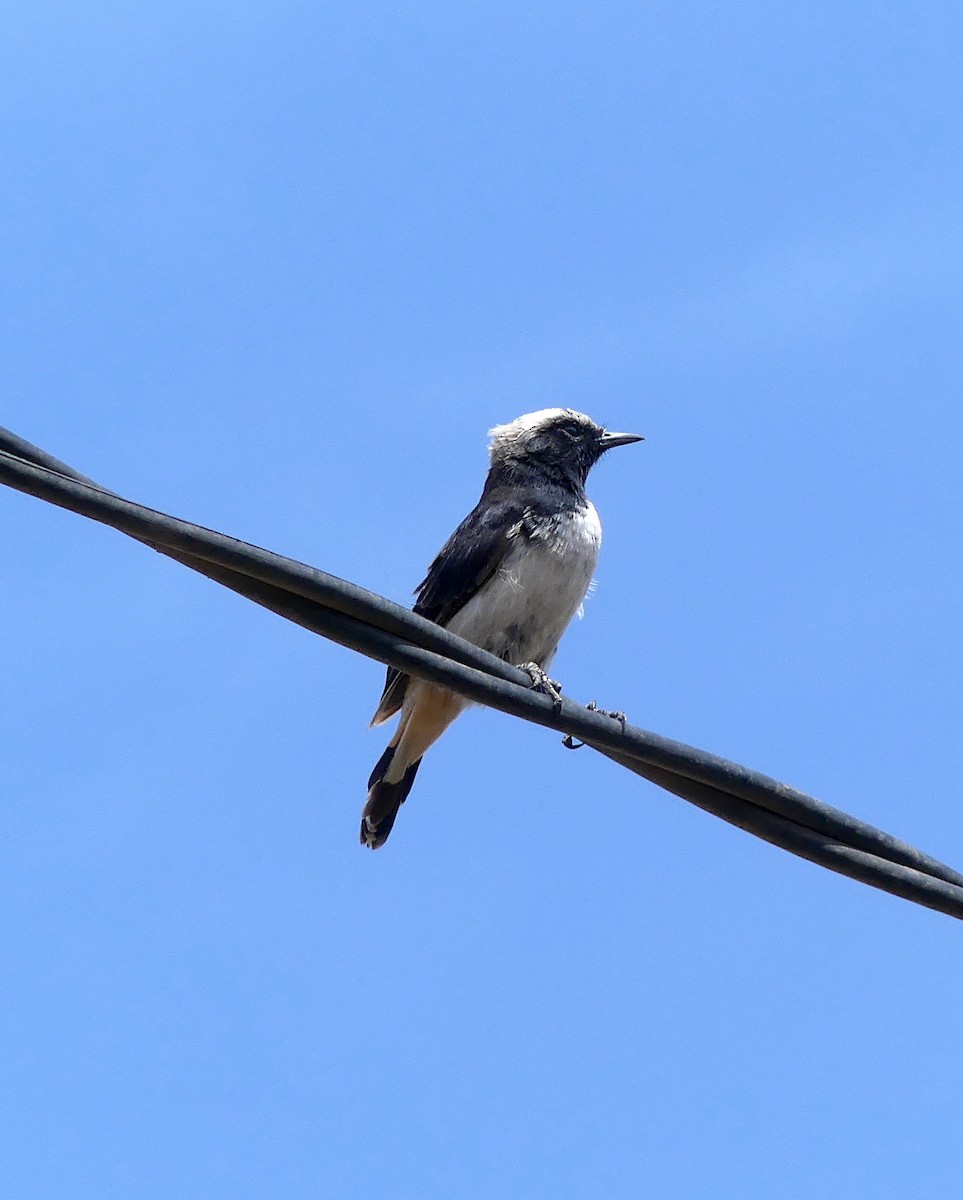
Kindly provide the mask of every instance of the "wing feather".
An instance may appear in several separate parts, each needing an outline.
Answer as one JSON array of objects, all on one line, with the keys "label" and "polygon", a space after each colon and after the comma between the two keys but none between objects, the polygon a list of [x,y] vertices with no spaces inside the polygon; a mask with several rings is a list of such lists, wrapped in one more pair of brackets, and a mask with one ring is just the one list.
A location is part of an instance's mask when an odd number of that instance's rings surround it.
[{"label": "wing feather", "polygon": [[[444,627],[452,618],[498,570],[514,540],[524,532],[528,510],[520,498],[486,493],[453,533],[429,567],[426,575],[416,590],[415,612]],[[382,697],[371,723],[379,724],[401,709],[409,677],[389,666]]]}]

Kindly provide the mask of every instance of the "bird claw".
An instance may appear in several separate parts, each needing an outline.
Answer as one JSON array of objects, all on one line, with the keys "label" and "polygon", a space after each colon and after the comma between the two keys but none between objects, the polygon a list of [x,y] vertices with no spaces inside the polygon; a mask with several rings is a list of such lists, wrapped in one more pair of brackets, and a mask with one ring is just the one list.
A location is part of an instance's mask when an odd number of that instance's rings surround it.
[{"label": "bird claw", "polygon": [[621,727],[621,730],[624,734],[627,721],[626,714],[622,711],[607,710],[599,708],[595,701],[591,701],[587,706],[588,710],[598,713],[600,715],[607,716],[619,722]]},{"label": "bird claw", "polygon": [[532,689],[551,697],[555,717],[560,715],[562,707],[562,698],[561,685],[556,681],[551,679],[540,665],[534,662],[528,662],[520,665],[520,669],[527,673],[532,681]]},{"label": "bird claw", "polygon": [[[598,713],[600,715],[607,716],[619,722],[623,733],[624,733],[626,724],[626,717],[625,712],[600,709],[595,701],[591,701],[586,707],[590,711]],[[586,743],[583,741],[576,741],[572,734],[568,734],[563,738],[562,743],[565,748],[571,750],[576,750],[582,748]]]}]

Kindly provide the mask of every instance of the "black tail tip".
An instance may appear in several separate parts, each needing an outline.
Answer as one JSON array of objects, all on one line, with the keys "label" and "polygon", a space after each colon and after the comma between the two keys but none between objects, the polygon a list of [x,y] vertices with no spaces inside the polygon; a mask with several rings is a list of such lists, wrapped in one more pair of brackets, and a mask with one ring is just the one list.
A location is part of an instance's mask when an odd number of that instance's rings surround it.
[{"label": "black tail tip", "polygon": [[381,847],[387,840],[395,821],[401,802],[389,813],[378,820],[365,813],[362,817],[360,829],[360,844],[373,850]]},{"label": "black tail tip", "polygon": [[367,801],[362,816],[359,842],[367,848],[376,849],[383,845],[389,836],[401,805],[407,796],[420,765],[420,759],[409,766],[401,780],[396,783],[387,783],[378,777],[386,771],[393,750],[389,747],[372,774]]}]

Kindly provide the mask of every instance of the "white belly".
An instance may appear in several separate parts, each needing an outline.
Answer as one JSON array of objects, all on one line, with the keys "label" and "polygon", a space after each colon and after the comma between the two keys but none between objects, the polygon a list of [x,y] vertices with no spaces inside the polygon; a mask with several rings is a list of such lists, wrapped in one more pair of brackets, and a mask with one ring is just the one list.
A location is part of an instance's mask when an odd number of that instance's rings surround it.
[{"label": "white belly", "polygon": [[564,631],[584,599],[596,567],[602,530],[595,507],[589,501],[586,508],[551,521],[534,538],[520,535],[498,571],[448,623],[449,630],[513,663],[533,661],[546,667]]}]

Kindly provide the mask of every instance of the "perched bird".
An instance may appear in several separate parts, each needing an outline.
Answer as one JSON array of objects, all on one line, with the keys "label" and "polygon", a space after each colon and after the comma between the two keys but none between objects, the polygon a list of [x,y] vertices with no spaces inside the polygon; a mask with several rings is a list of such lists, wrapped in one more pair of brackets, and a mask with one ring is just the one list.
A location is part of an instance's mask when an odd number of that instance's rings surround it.
[{"label": "perched bird", "polygon": [[[528,414],[490,431],[490,469],[479,502],[447,541],[416,591],[415,612],[531,673],[535,686],[550,684],[545,673],[564,631],[582,603],[595,570],[601,538],[600,518],[584,490],[589,470],[607,450],[643,440],[639,435],[607,432],[583,413],[554,407]],[[398,728],[370,776],[360,835],[361,844],[376,849],[386,841],[427,749],[470,702],[441,687],[420,681],[389,667],[384,691],[371,723],[376,726],[401,710]]]}]

